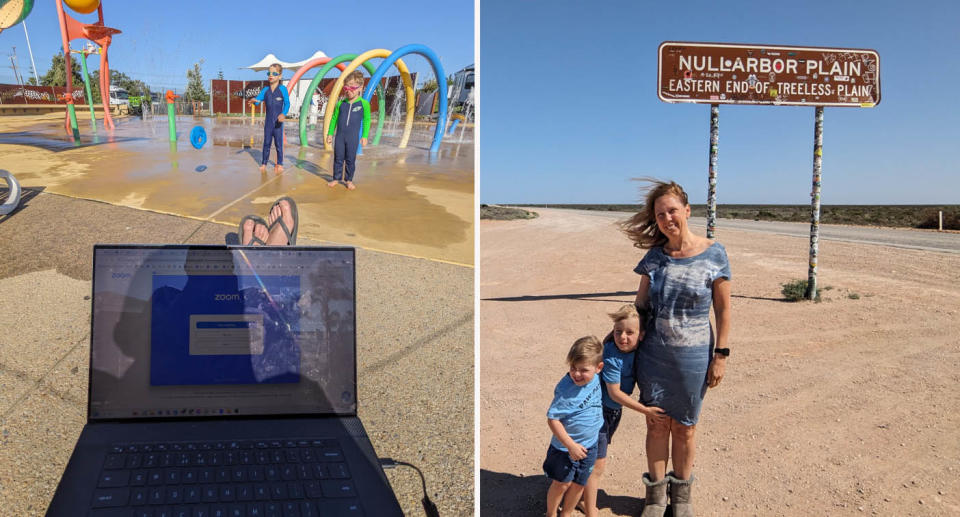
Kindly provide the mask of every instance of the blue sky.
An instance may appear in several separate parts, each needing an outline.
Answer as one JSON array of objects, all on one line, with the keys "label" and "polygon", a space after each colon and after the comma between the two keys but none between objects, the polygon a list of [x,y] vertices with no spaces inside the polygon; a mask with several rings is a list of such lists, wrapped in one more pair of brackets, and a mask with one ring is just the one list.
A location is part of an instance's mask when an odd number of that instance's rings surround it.
[{"label": "blue sky", "polygon": [[[874,49],[880,54],[882,102],[875,108],[825,108],[822,194],[823,204],[960,204],[960,109],[953,98],[960,79],[960,4],[946,0],[852,2],[841,0],[800,2],[692,1],[674,4],[667,2],[558,0],[550,3],[509,0],[482,0],[480,8],[480,201],[486,203],[633,203],[638,199],[636,184],[629,178],[643,176],[673,179],[685,186],[694,204],[706,201],[709,135],[709,105],[665,104],[656,95],[658,45],[664,41],[719,42]],[[811,190],[814,107],[720,105],[718,203],[808,204]]]},{"label": "blue sky", "polygon": [[[411,43],[424,44],[439,56],[447,76],[474,62],[474,2],[459,0],[442,4],[418,0],[390,1],[381,0],[324,2],[296,0],[281,2],[237,0],[229,2],[185,1],[150,2],[106,0],[104,4],[105,24],[124,31],[113,39],[109,53],[110,67],[159,89],[176,88],[181,92],[186,84],[186,70],[202,58],[203,80],[213,79],[222,68],[225,78],[242,80],[265,79],[264,73],[238,69],[256,62],[269,52],[288,62],[301,61],[320,49],[331,57],[348,52],[358,54],[374,48],[395,49]],[[41,76],[49,68],[52,55],[58,52],[62,43],[54,0],[37,0],[26,24],[37,67]],[[9,57],[15,45],[20,70],[25,79],[30,76],[30,60],[23,28],[19,25],[0,32],[0,83],[15,83]],[[402,58],[421,82],[434,76],[428,60],[418,55]],[[96,13],[84,15],[67,10],[80,21],[96,21]],[[94,70],[100,65],[93,56],[87,63]],[[79,39],[71,43],[75,50],[83,45]],[[290,78],[294,71],[285,71],[285,78]]]}]

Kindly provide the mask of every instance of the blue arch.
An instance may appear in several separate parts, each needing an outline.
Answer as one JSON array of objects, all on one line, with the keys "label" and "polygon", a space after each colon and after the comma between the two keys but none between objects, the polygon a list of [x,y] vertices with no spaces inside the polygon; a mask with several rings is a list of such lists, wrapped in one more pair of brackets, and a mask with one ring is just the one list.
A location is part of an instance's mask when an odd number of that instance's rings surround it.
[{"label": "blue arch", "polygon": [[408,54],[413,53],[419,54],[429,60],[436,77],[439,95],[438,120],[433,141],[430,148],[431,153],[438,152],[444,133],[447,113],[447,96],[446,77],[439,59],[433,51],[424,45],[416,44],[411,44],[399,48],[392,52],[389,57],[385,59],[373,74],[362,97],[369,102],[372,97],[375,88],[388,70],[396,60]]}]

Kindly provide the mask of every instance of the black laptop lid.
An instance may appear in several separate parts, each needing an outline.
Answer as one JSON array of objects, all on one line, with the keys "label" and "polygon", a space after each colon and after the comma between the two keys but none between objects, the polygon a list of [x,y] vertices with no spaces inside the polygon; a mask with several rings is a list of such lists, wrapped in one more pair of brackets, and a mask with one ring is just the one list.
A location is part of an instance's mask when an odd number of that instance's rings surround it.
[{"label": "black laptop lid", "polygon": [[121,246],[97,245],[94,252],[89,419],[166,418],[273,415],[356,415],[355,304],[355,257],[353,248],[185,246]]}]

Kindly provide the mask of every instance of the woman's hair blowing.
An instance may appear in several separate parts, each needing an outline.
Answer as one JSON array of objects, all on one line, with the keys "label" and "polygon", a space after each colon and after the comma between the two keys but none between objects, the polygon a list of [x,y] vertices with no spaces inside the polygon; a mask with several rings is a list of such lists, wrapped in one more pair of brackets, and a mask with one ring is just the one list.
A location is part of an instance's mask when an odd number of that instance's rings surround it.
[{"label": "woman's hair blowing", "polygon": [[638,180],[647,184],[641,188],[641,192],[644,196],[644,203],[640,211],[629,219],[619,223],[621,230],[634,242],[634,246],[643,249],[647,249],[665,244],[667,239],[660,230],[657,224],[654,206],[656,200],[665,195],[675,195],[686,207],[688,203],[688,196],[680,185],[672,181],[667,182],[651,178],[639,178]]}]

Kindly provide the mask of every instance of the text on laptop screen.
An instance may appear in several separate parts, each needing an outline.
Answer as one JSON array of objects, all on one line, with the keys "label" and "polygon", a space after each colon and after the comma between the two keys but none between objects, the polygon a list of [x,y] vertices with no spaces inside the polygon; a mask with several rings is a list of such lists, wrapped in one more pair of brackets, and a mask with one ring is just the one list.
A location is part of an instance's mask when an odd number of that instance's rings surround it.
[{"label": "text on laptop screen", "polygon": [[353,249],[172,247],[99,247],[95,248],[90,399],[90,417],[94,419],[236,415],[315,414],[356,414],[355,324],[355,267]]}]

